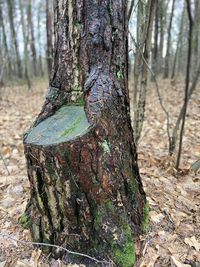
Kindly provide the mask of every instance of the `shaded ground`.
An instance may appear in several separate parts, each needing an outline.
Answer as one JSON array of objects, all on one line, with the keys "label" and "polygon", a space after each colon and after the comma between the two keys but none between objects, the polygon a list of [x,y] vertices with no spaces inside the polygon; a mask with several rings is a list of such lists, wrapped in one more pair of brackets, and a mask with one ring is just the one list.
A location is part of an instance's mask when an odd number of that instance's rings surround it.
[{"label": "shaded ground", "polygon": [[[166,131],[166,119],[160,106],[153,83],[148,93],[146,117],[141,140],[138,149],[138,155],[141,174],[151,209],[150,214],[150,228],[147,236],[141,236],[142,246],[138,246],[138,253],[143,255],[137,266],[141,267],[166,266],[175,266],[179,267],[200,266],[200,173],[195,174],[188,171],[192,163],[200,157],[200,88],[197,89],[189,105],[184,142],[184,148],[181,166],[181,172],[177,173],[174,168],[174,159],[168,156],[168,145]],[[50,260],[48,256],[42,255],[40,250],[17,242],[1,236],[1,233],[9,233],[12,237],[22,240],[30,240],[29,231],[22,228],[19,222],[20,216],[24,211],[29,193],[29,185],[26,173],[25,160],[23,155],[22,134],[31,123],[41,107],[47,82],[37,82],[32,91],[27,91],[27,87],[2,88],[2,99],[0,103],[0,201],[0,267],[7,266],[27,267],[46,266],[67,266],[58,260]],[[179,83],[173,87],[163,81],[159,81],[164,102],[172,117],[177,114],[182,98],[181,93],[183,86]],[[2,156],[5,162],[3,163]]]}]

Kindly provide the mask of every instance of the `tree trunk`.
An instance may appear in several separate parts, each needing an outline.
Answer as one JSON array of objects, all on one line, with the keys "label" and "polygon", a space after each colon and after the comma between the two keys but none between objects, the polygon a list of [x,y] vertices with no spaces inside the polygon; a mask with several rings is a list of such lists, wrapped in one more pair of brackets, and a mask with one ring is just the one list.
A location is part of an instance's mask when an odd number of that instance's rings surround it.
[{"label": "tree trunk", "polygon": [[173,64],[171,78],[172,82],[175,78],[176,70],[176,67],[179,55],[180,49],[181,39],[183,32],[183,28],[185,13],[185,5],[183,8],[181,19],[179,33],[178,37],[176,50]]},{"label": "tree trunk", "polygon": [[52,38],[52,15],[50,9],[50,5],[49,0],[46,0],[46,37],[47,43],[46,48],[47,66],[49,77],[51,76],[52,64],[53,51]]},{"label": "tree trunk", "polygon": [[21,20],[22,30],[24,46],[24,70],[25,78],[27,83],[28,89],[31,89],[31,83],[28,70],[28,46],[29,40],[28,29],[28,25],[25,24],[24,13],[23,9],[22,0],[19,0],[19,4],[21,16]]},{"label": "tree trunk", "polygon": [[139,88],[137,106],[134,115],[134,129],[135,139],[136,145],[138,142],[141,134],[144,118],[145,111],[146,97],[147,86],[148,70],[147,65],[149,62],[149,58],[151,46],[152,28],[153,21],[155,8],[155,1],[153,0],[148,0],[145,10],[145,14],[146,22],[144,26],[144,33],[145,39],[143,47],[138,51],[141,55],[142,64],[141,73],[140,84]]},{"label": "tree trunk", "polygon": [[170,20],[168,28],[168,32],[167,47],[165,59],[164,77],[164,78],[168,78],[169,76],[169,66],[170,54],[171,38],[171,33],[172,23],[174,11],[175,0],[173,0],[172,5],[171,14],[170,16]]},{"label": "tree trunk", "polygon": [[38,30],[38,58],[39,62],[40,76],[44,77],[44,72],[42,58],[42,50],[41,35],[41,14],[42,6],[42,2],[43,1],[39,0],[38,5],[38,16],[37,20]]},{"label": "tree trunk", "polygon": [[[41,242],[48,242],[67,247],[71,250],[92,255],[100,259],[111,259],[119,267],[132,267],[135,261],[134,238],[146,227],[146,217],[147,209],[145,197],[138,170],[136,153],[130,119],[129,102],[127,87],[127,65],[128,61],[127,42],[126,2],[108,0],[102,1],[90,0],[86,2],[82,0],[70,1],[57,1],[55,8],[56,31],[56,40],[53,73],[45,103],[41,112],[33,126],[24,137],[25,151],[31,188],[31,196],[27,209],[33,240]],[[87,262],[82,258],[75,257],[70,259],[76,262],[80,261],[88,266],[94,266],[94,262]]]},{"label": "tree trunk", "polygon": [[180,132],[179,145],[177,158],[176,165],[176,169],[178,169],[179,168],[182,150],[183,140],[184,131],[185,123],[186,116],[188,103],[189,97],[189,92],[190,74],[191,59],[192,53],[192,45],[193,27],[193,21],[191,8],[191,4],[190,0],[186,0],[188,17],[189,23],[188,43],[187,65],[186,69],[185,86],[185,93],[183,109],[182,122]]},{"label": "tree trunk", "polygon": [[30,46],[32,55],[33,65],[33,72],[34,76],[37,76],[37,58],[35,44],[34,28],[33,21],[32,5],[32,1],[30,0],[28,0],[28,8],[27,13],[29,26],[30,34]]},{"label": "tree trunk", "polygon": [[14,45],[16,57],[17,64],[18,76],[20,78],[22,78],[22,68],[20,56],[18,42],[16,33],[14,25],[14,21],[13,18],[14,20],[13,8],[13,4],[14,2],[10,0],[7,0],[8,7],[8,11],[9,17],[10,27],[12,39]]},{"label": "tree trunk", "polygon": [[5,52],[5,56],[7,60],[8,70],[8,74],[11,75],[12,70],[11,61],[9,53],[7,38],[6,33],[4,21],[3,12],[2,13],[3,7],[2,9],[3,4],[0,0],[0,26],[2,29],[2,34],[3,44]]},{"label": "tree trunk", "polygon": [[159,49],[158,58],[159,70],[157,69],[158,74],[163,72],[163,57],[164,39],[165,32],[166,20],[166,5],[165,1],[161,0],[159,2],[159,10],[160,8],[159,17],[160,26],[159,43]]},{"label": "tree trunk", "polygon": [[159,18],[160,8],[158,4],[158,0],[155,0],[155,8],[154,25],[154,42],[152,52],[152,70],[156,76],[157,72],[157,70],[159,66],[158,65],[158,41],[159,25]]},{"label": "tree trunk", "polygon": [[137,43],[135,55],[134,66],[134,84],[133,99],[133,103],[134,113],[136,112],[137,108],[138,90],[140,78],[142,67],[142,55],[141,51],[143,51],[144,44],[146,36],[144,36],[145,29],[144,31],[145,24],[144,19],[145,15],[144,14],[145,10],[144,3],[141,1],[138,2],[137,13]]}]

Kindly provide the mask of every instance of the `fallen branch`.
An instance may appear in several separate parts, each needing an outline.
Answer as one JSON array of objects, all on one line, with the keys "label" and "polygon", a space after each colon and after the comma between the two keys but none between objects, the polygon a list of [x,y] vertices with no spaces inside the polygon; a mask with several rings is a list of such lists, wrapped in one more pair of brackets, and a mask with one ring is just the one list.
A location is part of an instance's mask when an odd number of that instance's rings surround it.
[{"label": "fallen branch", "polygon": [[11,236],[10,234],[4,233],[0,233],[0,237],[1,236],[4,238],[9,239],[22,244],[26,245],[30,245],[45,246],[52,247],[63,250],[69,254],[75,255],[87,258],[91,260],[96,262],[97,263],[104,264],[102,263],[110,264],[109,262],[104,260],[104,261],[97,260],[97,259],[86,254],[72,251],[61,246],[56,245],[47,243],[35,242],[30,241],[20,240]]}]

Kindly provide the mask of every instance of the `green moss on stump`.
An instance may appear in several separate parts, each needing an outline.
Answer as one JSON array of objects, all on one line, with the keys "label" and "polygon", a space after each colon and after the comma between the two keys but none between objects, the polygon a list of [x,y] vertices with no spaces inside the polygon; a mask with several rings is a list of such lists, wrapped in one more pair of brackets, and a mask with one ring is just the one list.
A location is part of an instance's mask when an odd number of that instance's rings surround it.
[{"label": "green moss on stump", "polygon": [[124,230],[123,228],[124,236],[124,243],[122,248],[120,248],[116,245],[114,245],[113,249],[115,258],[114,260],[118,267],[132,267],[135,263],[136,259],[135,252],[135,247],[132,235],[132,233],[131,229],[129,225],[128,224]]},{"label": "green moss on stump", "polygon": [[31,129],[31,130],[25,138],[24,141],[25,144],[32,144],[45,146],[52,145],[68,141],[81,136],[85,134],[89,131],[91,125],[89,123],[86,116],[83,106],[70,106],[64,105],[53,115],[40,122],[37,126]]},{"label": "green moss on stump", "polygon": [[[135,248],[134,241],[131,228],[127,222],[126,217],[124,213],[118,213],[115,206],[112,201],[107,201],[103,206],[99,207],[98,211],[97,211],[95,216],[94,227],[97,231],[101,229],[103,225],[106,225],[112,229],[110,232],[109,229],[106,238],[108,247],[104,248],[107,252],[108,249],[110,252],[110,256],[115,264],[119,267],[132,267],[134,264],[136,259],[135,252]],[[117,224],[113,225],[107,224],[107,219],[111,216],[116,223]],[[102,248],[96,246],[97,251],[100,251]]]},{"label": "green moss on stump", "polygon": [[77,125],[81,122],[82,118],[80,115],[73,123],[70,127],[64,130],[61,134],[62,138],[64,136],[66,136],[73,133],[76,129]]},{"label": "green moss on stump", "polygon": [[142,226],[142,230],[143,232],[147,232],[149,228],[149,205],[150,204],[146,203],[143,209],[143,215]]}]

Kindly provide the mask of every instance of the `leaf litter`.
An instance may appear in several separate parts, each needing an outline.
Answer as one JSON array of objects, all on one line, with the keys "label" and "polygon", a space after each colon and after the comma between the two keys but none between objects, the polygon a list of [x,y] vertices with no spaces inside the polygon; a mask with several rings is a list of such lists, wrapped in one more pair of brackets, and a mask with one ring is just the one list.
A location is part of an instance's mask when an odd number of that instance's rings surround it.
[{"label": "leaf litter", "polygon": [[[153,82],[148,91],[144,126],[141,139],[138,146],[138,161],[142,179],[150,207],[149,219],[149,229],[147,234],[139,237],[136,250],[138,258],[137,267],[163,267],[167,266],[178,267],[200,267],[200,172],[190,172],[190,166],[200,158],[200,129],[199,125],[200,119],[200,87],[198,87],[189,104],[185,133],[181,165],[180,171],[176,171],[174,167],[175,157],[168,157],[168,147],[166,129],[166,118],[160,106]],[[34,88],[29,92],[25,86],[16,86],[12,88],[2,88],[2,99],[0,103],[0,152],[1,156],[0,161],[0,225],[2,233],[8,233],[15,238],[21,240],[31,240],[30,232],[19,224],[19,219],[25,210],[29,193],[29,184],[26,171],[25,160],[23,152],[22,135],[39,112],[38,108],[42,106],[44,96],[46,89],[47,81],[36,81]],[[0,236],[0,267],[42,267],[53,266],[84,267],[83,265],[67,264],[60,260],[51,259],[48,255],[44,255],[40,249],[23,245],[13,240],[6,239]],[[159,80],[160,88],[164,103],[170,114],[170,118],[173,125],[178,114],[178,110],[181,106],[183,85],[179,80],[173,88],[168,81]]]}]

